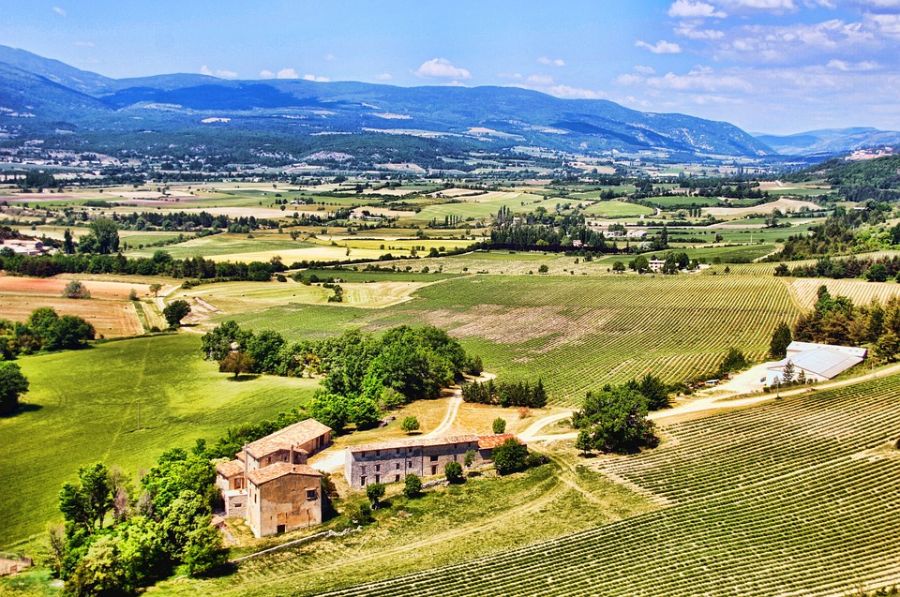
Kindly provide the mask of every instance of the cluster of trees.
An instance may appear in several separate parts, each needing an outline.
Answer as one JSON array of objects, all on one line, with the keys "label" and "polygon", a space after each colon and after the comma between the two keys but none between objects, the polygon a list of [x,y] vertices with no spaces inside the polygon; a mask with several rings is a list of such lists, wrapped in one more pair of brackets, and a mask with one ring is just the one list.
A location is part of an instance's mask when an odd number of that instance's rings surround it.
[{"label": "cluster of trees", "polygon": [[418,328],[403,326],[392,328],[379,337],[354,329],[339,336],[318,341],[287,342],[279,333],[269,330],[254,332],[240,328],[234,321],[227,321],[203,336],[202,349],[205,358],[233,367],[235,363],[241,363],[243,371],[285,376],[324,375],[323,387],[312,402],[311,415],[337,432],[350,422],[362,428],[373,426],[379,422],[382,410],[397,407],[414,399],[438,397],[442,388],[451,384],[465,373],[476,374],[481,373],[481,360],[468,355],[458,342],[449,337],[443,330],[429,326]]},{"label": "cluster of trees", "polygon": [[[812,277],[824,277],[836,279],[865,277],[868,281],[881,282],[893,279],[900,281],[900,256],[863,257],[859,258],[852,256],[846,259],[832,259],[828,257],[821,258],[811,265],[800,265],[790,268],[784,262],[775,267],[775,276]],[[900,245],[900,223],[895,227],[893,244]]]},{"label": "cluster of trees", "polygon": [[208,574],[224,566],[227,555],[218,530],[210,524],[213,504],[216,494],[214,486],[214,469],[201,445],[191,453],[179,448],[166,451],[135,488],[127,476],[100,463],[80,468],[78,482],[64,484],[59,495],[59,507],[65,521],[64,529],[51,529],[49,563],[54,574],[65,581],[65,593],[73,595],[130,595],[179,569],[193,576]]},{"label": "cluster of trees", "polygon": [[274,273],[287,269],[277,258],[267,262],[235,263],[211,261],[198,256],[181,260],[173,259],[168,252],[158,249],[151,258],[127,258],[121,254],[58,254],[47,256],[30,256],[15,254],[10,250],[0,248],[0,268],[12,273],[36,277],[48,277],[64,273],[108,273],[142,275],[156,275],[212,281],[269,281]]},{"label": "cluster of trees", "polygon": [[850,161],[836,159],[825,162],[799,174],[798,178],[805,180],[821,178],[824,172],[827,181],[837,188],[841,196],[847,200],[859,202],[872,200],[883,201],[897,201],[900,197],[900,156],[894,155],[870,160]]},{"label": "cluster of trees", "polygon": [[20,354],[29,354],[42,350],[50,351],[83,348],[89,340],[95,339],[95,328],[81,317],[66,315],[60,316],[53,308],[43,307],[33,311],[25,323],[15,322],[0,319],[0,359],[7,360],[13,359]]},{"label": "cluster of trees", "polygon": [[900,237],[900,231],[895,232],[873,227],[885,222],[893,207],[887,203],[869,202],[864,209],[847,210],[842,207],[837,207],[824,223],[810,228],[808,232],[791,236],[786,240],[782,249],[773,259],[786,260],[805,259],[825,255],[875,250],[889,248],[896,240],[895,236]]},{"label": "cluster of trees", "polygon": [[658,443],[653,424],[647,417],[648,411],[648,401],[641,393],[627,384],[618,386],[608,386],[596,392],[588,392],[582,404],[582,408],[574,413],[571,420],[574,427],[580,429],[576,441],[576,447],[586,454],[594,450],[618,453],[634,453],[645,447],[655,447]]},{"label": "cluster of trees", "polygon": [[121,214],[115,213],[112,218],[124,228],[135,230],[160,230],[171,231],[178,230],[189,231],[197,228],[219,230],[238,233],[247,233],[261,228],[276,229],[279,225],[277,221],[265,219],[258,219],[253,216],[232,218],[226,215],[213,215],[204,211],[198,213],[176,212],[146,212]]},{"label": "cluster of trees", "polygon": [[540,378],[534,385],[527,381],[513,382],[503,382],[495,383],[492,379],[484,383],[476,382],[462,384],[462,396],[464,401],[476,403],[498,405],[504,407],[510,407],[519,406],[535,408],[543,408],[547,402],[547,393]]},{"label": "cluster of trees", "polygon": [[849,297],[831,295],[825,286],[821,286],[818,290],[816,303],[813,310],[800,316],[794,327],[793,340],[843,345],[871,345],[876,358],[885,362],[895,361],[900,355],[900,297],[893,296],[883,305],[877,300],[866,306],[856,306]]}]

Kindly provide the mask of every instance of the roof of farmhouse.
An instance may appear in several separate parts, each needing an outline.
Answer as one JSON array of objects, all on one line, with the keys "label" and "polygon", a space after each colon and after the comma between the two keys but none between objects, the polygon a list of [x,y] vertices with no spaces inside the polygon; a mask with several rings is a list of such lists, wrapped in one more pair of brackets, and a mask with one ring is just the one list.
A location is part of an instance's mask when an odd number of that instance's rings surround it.
[{"label": "roof of farmhouse", "polygon": [[366,444],[351,447],[347,450],[352,453],[357,453],[383,450],[387,451],[403,448],[413,448],[468,443],[477,443],[478,448],[485,449],[495,448],[509,439],[518,439],[512,434],[504,434],[480,436],[471,434],[466,435],[431,438],[414,438],[385,442]]},{"label": "roof of farmhouse", "polygon": [[819,348],[798,353],[783,360],[769,367],[770,370],[782,370],[789,361],[796,367],[815,374],[824,378],[830,379],[863,361],[864,358],[826,348]]},{"label": "roof of farmhouse", "polygon": [[244,472],[245,468],[245,464],[241,460],[235,459],[230,461],[222,462],[216,465],[216,472],[226,478],[230,478]]},{"label": "roof of farmhouse", "polygon": [[294,465],[284,462],[280,462],[269,466],[251,471],[247,475],[247,480],[257,486],[281,477],[288,475],[299,475],[320,477],[322,473],[306,464]]},{"label": "roof of farmhouse", "polygon": [[796,341],[792,341],[787,348],[788,353],[811,351],[819,349],[825,349],[861,358],[865,358],[867,354],[867,349],[858,347],[835,345]]},{"label": "roof of farmhouse", "polygon": [[330,432],[330,428],[314,419],[306,419],[246,445],[243,451],[254,457],[260,457],[281,450],[289,450],[300,444],[304,443]]}]

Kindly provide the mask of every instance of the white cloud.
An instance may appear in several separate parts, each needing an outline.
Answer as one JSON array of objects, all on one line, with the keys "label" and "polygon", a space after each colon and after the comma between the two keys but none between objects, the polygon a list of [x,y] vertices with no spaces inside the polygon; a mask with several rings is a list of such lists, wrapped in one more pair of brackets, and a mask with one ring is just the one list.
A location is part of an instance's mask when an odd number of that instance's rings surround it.
[{"label": "white cloud", "polygon": [[331,62],[335,60],[336,60],[336,56],[332,53],[328,53],[324,56],[324,60]]},{"label": "white cloud", "polygon": [[766,11],[780,13],[796,10],[796,6],[793,0],[720,0],[720,2],[734,9],[740,9]]},{"label": "white cloud", "polygon": [[467,79],[471,78],[471,74],[469,70],[453,65],[449,60],[442,58],[434,58],[423,63],[414,73],[420,77],[456,79]]},{"label": "white cloud", "polygon": [[385,72],[386,73],[381,73],[375,76],[376,81],[391,81],[393,78],[392,74]]},{"label": "white cloud", "polygon": [[674,30],[676,34],[693,40],[717,40],[724,37],[724,32],[717,29],[704,29],[698,28],[694,23],[686,22],[681,22]]},{"label": "white cloud", "polygon": [[57,6],[53,6],[52,11],[59,16],[64,17],[68,16],[66,10],[61,7]]},{"label": "white cloud", "polygon": [[[553,77],[541,74],[533,74],[526,77],[518,86],[566,99],[600,99],[608,97],[604,92],[586,88],[557,83]],[[505,78],[511,78],[521,80],[523,79],[522,74],[517,73],[513,75],[506,75]]]},{"label": "white cloud", "polygon": [[287,80],[294,79],[299,79],[300,77],[297,71],[293,68],[281,68],[275,75],[277,79],[283,79]]},{"label": "white cloud", "polygon": [[896,10],[900,10],[900,0],[856,0],[857,3],[871,10],[878,12],[883,12],[881,11],[890,12]]},{"label": "white cloud", "polygon": [[311,74],[303,74],[303,80],[307,81],[318,82],[330,82],[330,78],[323,76]]},{"label": "white cloud", "polygon": [[650,66],[642,65],[635,65],[634,70],[638,73],[646,75],[654,74],[656,72],[654,68]]},{"label": "white cloud", "polygon": [[200,68],[200,73],[207,76],[211,76],[226,79],[234,79],[238,77],[238,73],[237,72],[225,69],[220,69],[214,70],[205,65]]},{"label": "white cloud", "polygon": [[259,77],[263,79],[270,79],[275,78],[275,73],[267,69],[266,69],[259,71]]},{"label": "white cloud", "polygon": [[78,41],[73,44],[77,47],[84,48],[93,48],[95,47],[95,43],[90,41]]},{"label": "white cloud", "polygon": [[563,59],[559,58],[552,59],[543,55],[542,57],[538,58],[537,63],[544,65],[550,65],[560,67],[566,66],[566,62]]},{"label": "white cloud", "polygon": [[646,79],[639,74],[627,73],[618,76],[615,80],[617,84],[624,85],[634,85],[642,82]]},{"label": "white cloud", "polygon": [[866,22],[869,26],[877,31],[882,35],[893,38],[900,38],[900,14],[874,14],[870,13],[865,15]]},{"label": "white cloud", "polygon": [[836,70],[843,72],[862,72],[876,70],[879,66],[875,61],[862,61],[854,63],[838,59],[832,59],[827,63],[827,67]]},{"label": "white cloud", "polygon": [[656,44],[651,44],[642,40],[638,40],[635,44],[636,47],[644,48],[656,54],[676,54],[681,53],[681,47],[676,43],[663,40],[658,41]]},{"label": "white cloud", "polygon": [[727,17],[727,13],[706,2],[690,0],[677,0],[669,7],[668,14],[670,17],[681,18],[723,18]]},{"label": "white cloud", "polygon": [[650,88],[692,92],[718,92],[727,91],[750,92],[754,89],[753,85],[742,77],[731,74],[717,74],[710,67],[699,66],[694,68],[685,74],[678,74],[671,72],[666,73],[665,75],[645,78],[634,75],[630,76],[622,75],[617,82],[622,84],[631,85],[643,82]]},{"label": "white cloud", "polygon": [[544,86],[548,86],[554,84],[554,78],[547,75],[535,74],[529,76],[525,82],[533,85]]}]

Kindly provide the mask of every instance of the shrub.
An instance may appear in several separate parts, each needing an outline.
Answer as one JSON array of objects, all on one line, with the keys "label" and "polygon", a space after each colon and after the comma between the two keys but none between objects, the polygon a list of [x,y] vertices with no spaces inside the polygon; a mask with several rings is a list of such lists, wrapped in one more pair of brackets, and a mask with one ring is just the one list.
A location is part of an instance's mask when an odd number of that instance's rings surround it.
[{"label": "shrub", "polygon": [[189,303],[184,300],[175,300],[167,305],[163,310],[163,314],[167,322],[171,328],[178,328],[181,324],[181,320],[189,314],[191,310]]},{"label": "shrub", "polygon": [[413,416],[408,416],[403,419],[401,427],[405,433],[409,434],[420,429],[420,425],[418,419]]},{"label": "shrub", "polygon": [[446,463],[444,470],[445,476],[448,482],[452,484],[456,484],[461,483],[464,479],[462,465],[454,461]]},{"label": "shrub", "polygon": [[5,415],[14,413],[18,408],[20,395],[28,391],[29,383],[25,376],[21,372],[20,368],[16,363],[0,362],[0,415]]},{"label": "shrub", "polygon": [[410,473],[405,477],[404,486],[404,495],[408,498],[414,498],[420,496],[422,489],[422,481],[417,475]]},{"label": "shrub", "polygon": [[506,420],[501,417],[497,417],[492,423],[492,430],[494,434],[503,434],[506,429]]},{"label": "shrub", "polygon": [[71,280],[66,286],[62,294],[64,298],[77,299],[89,299],[91,295],[87,288],[79,280]]}]

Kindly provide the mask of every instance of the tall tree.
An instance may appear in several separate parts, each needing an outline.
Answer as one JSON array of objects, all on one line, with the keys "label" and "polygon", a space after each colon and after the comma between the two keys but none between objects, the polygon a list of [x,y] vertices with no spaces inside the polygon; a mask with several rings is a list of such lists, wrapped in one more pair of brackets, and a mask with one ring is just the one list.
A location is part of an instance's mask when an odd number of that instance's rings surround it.
[{"label": "tall tree", "polygon": [[784,358],[788,347],[793,340],[790,327],[785,322],[781,322],[773,332],[770,344],[770,355],[774,358]]}]

